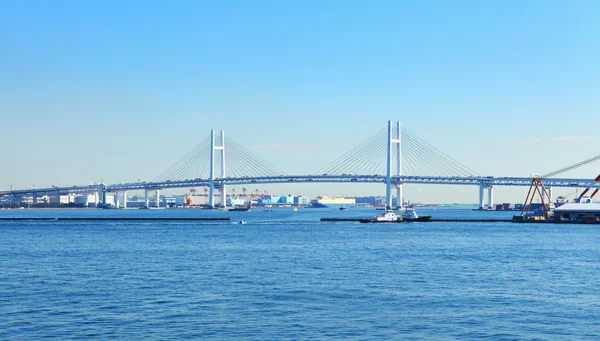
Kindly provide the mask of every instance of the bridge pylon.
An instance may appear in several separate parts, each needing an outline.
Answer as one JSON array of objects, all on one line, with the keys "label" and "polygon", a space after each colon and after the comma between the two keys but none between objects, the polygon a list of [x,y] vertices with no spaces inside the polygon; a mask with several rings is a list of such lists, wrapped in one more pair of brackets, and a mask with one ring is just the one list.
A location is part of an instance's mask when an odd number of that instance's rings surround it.
[{"label": "bridge pylon", "polygon": [[[393,146],[396,145],[397,151],[396,155],[397,159],[396,175],[401,176],[401,143],[400,122],[397,122],[397,139],[394,138],[393,129],[393,123],[390,119],[388,123],[387,156],[386,179],[386,209],[392,209],[392,170]],[[402,189],[401,184],[395,188],[397,189],[398,203],[403,199],[401,199],[402,193]]]},{"label": "bridge pylon", "polygon": [[[209,206],[214,209],[214,198],[215,182],[214,184],[215,176],[214,161],[215,157],[214,152],[216,150],[221,150],[221,173],[220,178],[225,178],[226,171],[225,162],[225,135],[223,130],[221,130],[221,141],[220,146],[215,145],[215,131],[213,128],[211,131],[210,144],[210,164],[209,187]],[[222,188],[222,202],[223,206],[226,206],[226,202],[227,196],[226,191],[226,187],[223,183]]]},{"label": "bridge pylon", "polygon": [[[398,120],[396,127],[397,143],[395,144],[396,150],[396,159],[397,163],[396,174],[399,178],[402,174],[402,166],[401,133],[401,124]],[[402,208],[404,203],[403,198],[403,187],[402,183],[398,183],[400,184],[396,184],[396,194],[397,200],[396,205]]]}]

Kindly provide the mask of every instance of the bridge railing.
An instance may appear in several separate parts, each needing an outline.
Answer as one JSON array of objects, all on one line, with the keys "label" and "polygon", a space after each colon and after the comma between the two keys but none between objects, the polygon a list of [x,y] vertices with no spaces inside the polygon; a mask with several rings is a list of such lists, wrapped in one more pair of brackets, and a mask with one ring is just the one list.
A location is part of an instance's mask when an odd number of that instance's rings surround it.
[{"label": "bridge railing", "polygon": [[[385,176],[377,174],[367,175],[350,174],[336,175],[324,175],[290,175],[250,177],[246,176],[240,177],[228,177],[215,179],[216,186],[233,185],[299,183],[385,183]],[[474,176],[463,177],[455,176],[395,176],[391,178],[393,184],[430,184],[504,186],[529,186],[531,182],[531,177],[508,177]],[[111,192],[135,190],[176,189],[180,188],[205,187],[209,186],[209,179],[202,179],[198,178],[181,180],[158,182],[137,182],[106,185],[106,191]],[[60,193],[61,195],[70,193],[81,194],[97,192],[102,185],[96,185],[26,189],[7,191],[0,191],[0,196],[40,194],[45,193]],[[594,179],[558,178],[543,179],[546,185],[552,187],[588,187],[594,183]]]}]

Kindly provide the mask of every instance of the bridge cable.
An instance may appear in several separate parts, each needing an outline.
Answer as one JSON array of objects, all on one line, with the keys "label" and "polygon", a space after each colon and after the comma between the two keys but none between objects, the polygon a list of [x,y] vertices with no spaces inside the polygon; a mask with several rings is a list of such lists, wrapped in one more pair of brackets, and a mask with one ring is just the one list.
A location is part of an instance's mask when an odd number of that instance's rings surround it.
[{"label": "bridge cable", "polygon": [[176,170],[180,169],[183,164],[187,163],[189,159],[192,159],[194,155],[198,154],[203,146],[208,145],[209,138],[207,137],[181,158],[173,164],[166,170],[164,171],[152,181],[156,182],[164,180],[168,180],[164,176],[171,174]]},{"label": "bridge cable", "polygon": [[403,140],[407,148],[405,155],[412,162],[413,162],[416,167],[414,175],[427,175],[431,176],[443,174],[444,170],[438,166],[433,162],[431,154],[426,150],[419,146],[417,142],[412,139],[412,137],[406,136]]},{"label": "bridge cable", "polygon": [[459,174],[470,175],[475,175],[479,174],[466,166],[457,161],[440,150],[432,146],[432,145],[421,139],[406,129],[402,127],[403,136],[410,137],[419,144],[423,148],[429,151],[429,153],[437,155],[440,160],[444,160],[446,169],[453,169],[454,172],[458,172]]},{"label": "bridge cable", "polygon": [[353,165],[358,164],[359,160],[363,158],[366,150],[368,150],[373,141],[379,139],[378,134],[372,136],[368,139],[352,149],[351,151],[346,153],[327,166],[321,169],[317,173],[317,175],[324,173],[328,174],[349,173],[353,173],[353,171],[348,169]]},{"label": "bridge cable", "polygon": [[560,169],[541,176],[541,178],[544,178],[554,176],[583,166],[598,160],[600,159],[600,155],[598,155],[593,157],[579,162],[569,166]]},{"label": "bridge cable", "polygon": [[[337,174],[342,172],[349,174],[360,174],[361,172],[353,168],[359,165],[368,165],[374,162],[369,158],[373,158],[373,154],[372,151],[375,150],[375,153],[381,149],[376,147],[384,142],[385,137],[384,135],[376,136],[375,134],[376,139],[363,144],[362,148],[356,151],[343,160],[341,160],[340,164],[333,168],[329,169],[329,173],[333,174]],[[373,159],[377,161],[377,158]]]},{"label": "bridge cable", "polygon": [[[285,172],[276,167],[260,157],[255,154],[251,152],[240,144],[231,139],[226,136],[226,146],[234,146],[233,153],[239,153],[242,161],[246,161],[245,162],[246,171],[251,169],[257,172],[256,176],[275,175],[285,175]],[[227,152],[227,147],[226,148],[226,154]]]},{"label": "bridge cable", "polygon": [[235,171],[235,174],[241,176],[261,176],[270,175],[272,170],[260,167],[260,161],[254,160],[253,155],[239,148],[239,145],[230,141],[228,148],[231,148],[228,159],[237,161],[233,167],[238,167],[239,164],[239,169]]},{"label": "bridge cable", "polygon": [[384,128],[368,138],[364,141],[339,157],[329,164],[315,172],[314,175],[320,175],[325,173],[329,174],[329,171],[333,169],[338,170],[340,166],[346,163],[350,159],[354,159],[358,152],[363,150],[367,146],[371,144],[374,141],[378,140],[382,133],[385,133],[386,129]]},{"label": "bridge cable", "polygon": [[412,153],[414,150],[414,156],[415,162],[419,169],[424,169],[425,174],[421,174],[420,171],[415,175],[427,175],[431,176],[442,175],[447,175],[448,170],[452,174],[452,170],[444,163],[434,158],[434,153],[422,144],[410,134],[406,134],[404,140],[406,140],[408,147],[409,153]]}]

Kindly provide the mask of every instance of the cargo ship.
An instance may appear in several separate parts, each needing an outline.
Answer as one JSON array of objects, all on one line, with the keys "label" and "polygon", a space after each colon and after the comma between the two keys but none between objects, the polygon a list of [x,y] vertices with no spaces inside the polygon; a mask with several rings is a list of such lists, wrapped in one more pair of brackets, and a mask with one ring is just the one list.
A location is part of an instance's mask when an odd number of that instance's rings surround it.
[{"label": "cargo ship", "polygon": [[235,206],[229,209],[229,211],[250,211],[252,208],[252,200],[249,200],[249,202],[248,206]]},{"label": "cargo ship", "polygon": [[355,198],[333,197],[332,198],[324,196],[320,196],[315,199],[311,201],[311,206],[317,208],[338,207],[336,208],[344,207],[348,208],[351,207],[355,207],[356,203]]}]

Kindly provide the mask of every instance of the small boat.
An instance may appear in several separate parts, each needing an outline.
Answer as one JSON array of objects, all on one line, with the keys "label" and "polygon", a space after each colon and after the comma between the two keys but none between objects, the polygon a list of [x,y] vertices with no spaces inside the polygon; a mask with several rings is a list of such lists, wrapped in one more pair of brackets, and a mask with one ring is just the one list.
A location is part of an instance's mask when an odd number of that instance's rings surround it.
[{"label": "small boat", "polygon": [[298,210],[295,206],[293,209],[294,212],[298,211]]},{"label": "small boat", "polygon": [[238,223],[241,224],[246,224],[246,222],[242,220]]},{"label": "small boat", "polygon": [[432,217],[428,215],[420,216],[417,214],[414,208],[410,208],[407,206],[402,214],[402,219],[407,222],[413,222],[420,221],[418,222],[429,221]]},{"label": "small boat", "polygon": [[403,220],[401,216],[397,216],[393,211],[394,210],[386,210],[386,212],[382,215],[378,216],[374,216],[373,218],[364,219],[360,219],[359,222],[364,223],[398,223],[403,221],[401,220]]},{"label": "small boat", "polygon": [[348,209],[346,206],[343,206],[339,207],[340,212],[341,211],[344,211]]}]

